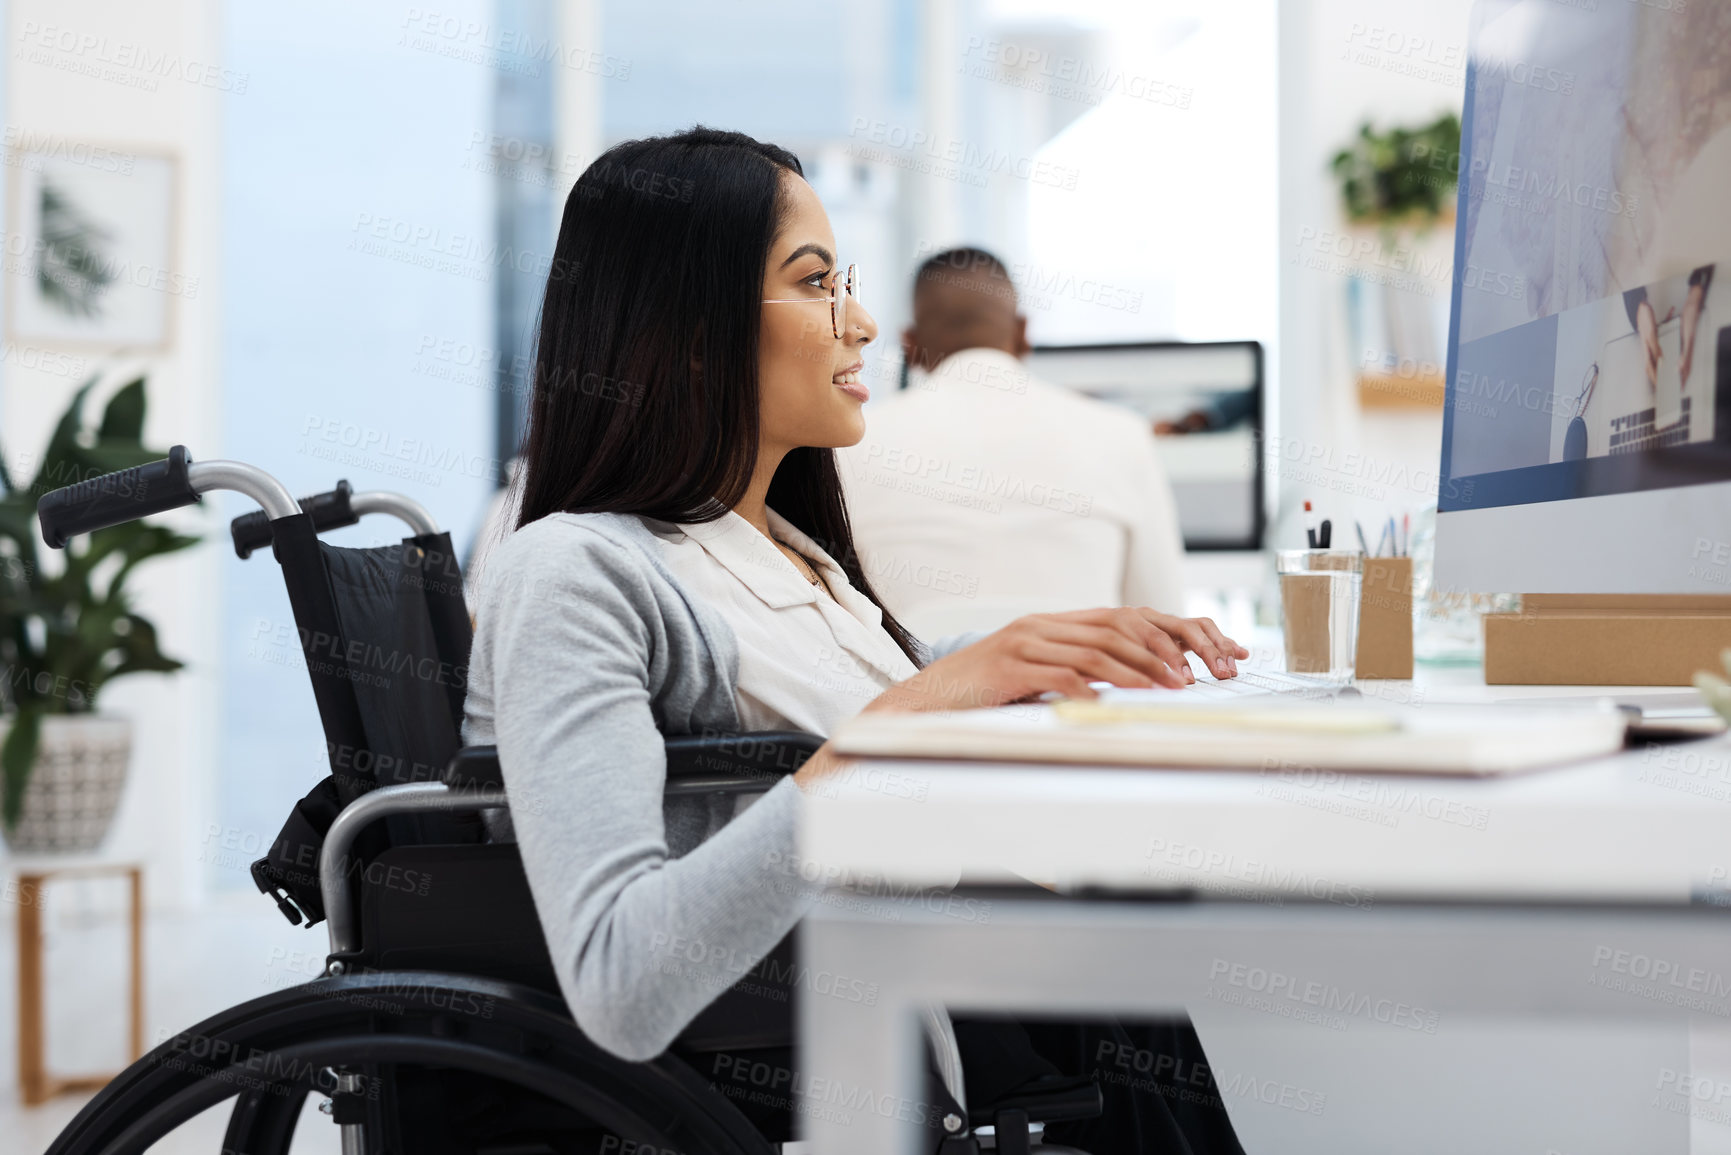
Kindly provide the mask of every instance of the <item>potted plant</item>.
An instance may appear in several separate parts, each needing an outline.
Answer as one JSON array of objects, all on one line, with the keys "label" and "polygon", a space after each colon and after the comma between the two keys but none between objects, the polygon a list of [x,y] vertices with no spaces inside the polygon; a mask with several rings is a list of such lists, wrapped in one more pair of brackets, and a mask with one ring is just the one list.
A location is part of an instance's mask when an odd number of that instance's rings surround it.
[{"label": "potted plant", "polygon": [[41,566],[41,540],[34,510],[39,498],[53,489],[167,456],[141,444],[146,402],[143,378],[125,385],[109,400],[95,433],[84,430],[83,405],[96,380],[81,385],[56,427],[31,481],[15,483],[0,453],[0,733],[0,827],[14,852],[81,852],[95,849],[104,837],[116,811],[130,756],[131,728],[127,719],[97,712],[98,692],[113,678],[142,671],[173,672],[184,664],[159,652],[154,625],[132,610],[125,582],[139,562],[189,547],[200,539],[137,521],[82,536],[65,547],[63,567],[51,575]]},{"label": "potted plant", "polygon": [[1357,363],[1358,398],[1362,408],[1440,410],[1445,393],[1442,343],[1447,334],[1438,326],[1434,294],[1450,271],[1449,232],[1445,228],[1454,218],[1460,159],[1461,125],[1457,114],[1448,111],[1429,123],[1377,131],[1369,121],[1362,122],[1356,137],[1330,159],[1347,227],[1376,233],[1371,244],[1354,244],[1355,255],[1343,287],[1348,346]]},{"label": "potted plant", "polygon": [[1369,121],[1362,122],[1357,138],[1332,158],[1331,169],[1338,182],[1343,211],[1351,223],[1425,230],[1453,216],[1460,157],[1461,122],[1453,112],[1447,112],[1431,123],[1413,128],[1396,127],[1378,133]]}]

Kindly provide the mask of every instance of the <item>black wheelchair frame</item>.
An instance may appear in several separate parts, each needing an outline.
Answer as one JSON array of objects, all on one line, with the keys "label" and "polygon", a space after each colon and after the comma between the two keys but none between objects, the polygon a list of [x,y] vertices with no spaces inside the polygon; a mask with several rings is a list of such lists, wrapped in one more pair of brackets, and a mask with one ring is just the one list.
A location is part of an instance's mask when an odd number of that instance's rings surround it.
[{"label": "black wheelchair frame", "polygon": [[[628,1062],[600,1049],[579,1030],[562,998],[514,842],[488,842],[479,814],[509,809],[495,749],[459,745],[471,629],[450,537],[418,503],[396,494],[354,492],[347,484],[298,502],[269,473],[236,461],[195,462],[177,445],[166,459],[52,491],[37,503],[44,541],[62,549],[70,538],[198,502],[205,491],[230,489],[256,500],[262,509],[234,519],[230,530],[240,559],[269,544],[282,571],[326,740],[331,774],[297,804],[269,853],[252,866],[254,881],[296,925],[327,921],[330,944],[324,975],[224,1010],[163,1042],[104,1087],[56,1138],[49,1155],[140,1152],[195,1115],[233,1097],[223,1154],[286,1155],[307,1093],[322,1091],[346,1155],[610,1151],[764,1153],[795,1149],[788,1134],[769,1135],[692,1065],[696,1055],[730,1049],[792,1047],[792,1020],[760,1000],[718,998],[667,1053],[649,1062]],[[1043,1124],[1098,1115],[1102,1095],[1091,1079],[1067,1080],[969,1110],[948,1015],[931,1007],[924,1017],[939,1080],[931,1089],[934,1150],[963,1155],[993,1147],[1009,1155],[1035,1150]],[[730,794],[766,790],[822,743],[814,734],[778,733],[668,736],[668,794]],[[333,547],[317,536],[373,513],[393,514],[413,531],[399,543],[362,549]],[[398,677],[367,678],[368,654],[386,653]],[[410,877],[431,880],[431,888],[400,885]]]}]

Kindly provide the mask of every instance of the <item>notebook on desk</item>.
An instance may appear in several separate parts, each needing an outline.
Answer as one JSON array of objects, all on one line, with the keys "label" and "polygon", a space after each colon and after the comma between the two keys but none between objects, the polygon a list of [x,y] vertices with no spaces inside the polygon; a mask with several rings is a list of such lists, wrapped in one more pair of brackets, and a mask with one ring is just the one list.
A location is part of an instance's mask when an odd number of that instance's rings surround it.
[{"label": "notebook on desk", "polygon": [[1621,749],[1627,716],[1613,707],[1510,710],[1501,706],[1320,702],[1273,694],[1234,702],[1175,703],[1172,699],[1118,689],[1093,702],[1070,701],[926,714],[868,713],[853,718],[830,737],[832,748],[844,755],[1185,768],[1266,769],[1301,767],[1337,771],[1419,773],[1476,776],[1503,774],[1611,754]]}]

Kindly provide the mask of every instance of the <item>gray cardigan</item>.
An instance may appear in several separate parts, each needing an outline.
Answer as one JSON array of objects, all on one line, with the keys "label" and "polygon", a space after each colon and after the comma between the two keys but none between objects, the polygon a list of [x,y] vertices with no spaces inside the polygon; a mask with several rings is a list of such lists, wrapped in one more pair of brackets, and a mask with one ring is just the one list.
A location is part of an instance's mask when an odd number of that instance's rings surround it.
[{"label": "gray cardigan", "polygon": [[[630,1060],[660,1055],[690,1021],[789,932],[813,900],[797,871],[794,829],[800,791],[790,778],[779,782],[736,815],[730,797],[664,798],[664,735],[738,730],[735,692],[739,653],[732,630],[713,608],[687,594],[661,560],[657,539],[642,520],[632,515],[555,513],[522,527],[491,550],[477,580],[475,633],[462,738],[466,744],[497,744],[516,838],[563,995],[583,1031],[602,1048]],[[972,637],[947,640],[941,654]]]}]

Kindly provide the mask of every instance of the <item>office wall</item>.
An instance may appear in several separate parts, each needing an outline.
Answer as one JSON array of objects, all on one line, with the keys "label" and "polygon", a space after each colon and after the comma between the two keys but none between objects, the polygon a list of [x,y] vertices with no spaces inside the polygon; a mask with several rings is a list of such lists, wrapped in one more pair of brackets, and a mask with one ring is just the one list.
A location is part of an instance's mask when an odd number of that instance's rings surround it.
[{"label": "office wall", "polygon": [[[855,6],[814,5],[793,0],[760,0],[724,7],[698,0],[595,0],[588,21],[601,52],[625,65],[561,102],[560,121],[601,148],[628,138],[683,130],[696,123],[748,133],[795,151],[825,204],[844,260],[858,264],[870,307],[886,337],[866,353],[869,380],[892,380],[899,356],[890,338],[907,321],[906,285],[917,260],[957,237],[950,229],[966,197],[959,181],[908,171],[927,157],[905,143],[914,132],[981,144],[967,129],[941,121],[954,110],[955,92],[936,100],[928,90],[933,68],[949,81],[962,57],[962,30],[978,0],[894,0]],[[595,112],[579,103],[591,95]],[[934,227],[937,216],[951,223]]]},{"label": "office wall", "polygon": [[[5,122],[8,143],[53,147],[76,143],[103,145],[125,154],[167,153],[178,160],[177,237],[169,265],[181,278],[169,304],[171,339],[166,351],[146,353],[69,349],[46,359],[32,343],[7,344],[0,365],[0,438],[11,464],[37,454],[74,390],[89,374],[103,372],[110,387],[122,384],[135,371],[149,374],[147,444],[187,443],[195,458],[220,456],[220,395],[217,356],[223,289],[218,248],[222,206],[215,148],[221,115],[237,94],[203,82],[223,69],[216,0],[94,0],[73,4],[42,0],[12,0],[6,5]],[[188,852],[209,818],[221,669],[220,622],[212,610],[219,600],[223,547],[214,540],[193,551],[141,566],[130,582],[139,612],[156,624],[163,651],[189,664],[175,676],[140,675],[119,680],[103,691],[100,708],[132,718],[136,737],[131,776],[106,853],[144,860],[150,901],[167,904],[196,898],[201,884]],[[220,523],[211,510],[185,510],[161,519],[185,532],[214,533]],[[19,267],[9,248],[2,291],[10,291]],[[8,199],[17,173],[9,164]]]},{"label": "office wall", "polygon": [[[1421,123],[1461,106],[1470,0],[1282,0],[1280,16],[1280,280],[1279,425],[1268,449],[1281,496],[1271,544],[1302,545],[1297,519],[1304,498],[1327,502],[1340,525],[1341,510],[1374,526],[1378,511],[1417,510],[1432,500],[1440,449],[1441,409],[1359,412],[1354,381],[1364,352],[1349,348],[1343,302],[1348,265],[1333,254],[1344,222],[1328,161],[1370,117],[1378,128]],[[1400,267],[1406,256],[1394,249],[1380,255],[1382,270],[1429,303],[1445,309],[1449,288],[1447,256],[1438,273],[1413,276]]]},{"label": "office wall", "polygon": [[[37,451],[73,391],[89,372],[105,371],[112,387],[139,370],[149,373],[149,442],[188,445],[195,459],[236,458],[271,470],[298,494],[329,488],[337,479],[414,495],[466,545],[491,488],[490,287],[495,265],[487,140],[496,57],[443,25],[414,26],[407,9],[358,9],[334,4],[268,9],[203,0],[60,4],[21,0],[8,6],[5,99],[7,132],[175,155],[179,165],[174,266],[186,287],[171,301],[172,338],[166,351],[132,355],[84,350],[44,371],[15,347],[0,362],[0,440],[12,462]],[[225,541],[228,519],[252,505],[226,493],[164,520],[208,538],[198,550],[141,567],[133,577],[139,610],[157,625],[164,651],[189,663],[179,675],[126,677],[104,692],[103,707],[133,717],[138,735],[131,778],[107,853],[144,859],[153,903],[198,903],[211,888],[250,888],[244,868],[270,840],[293,801],[324,773],[322,741],[278,571],[267,555],[242,564]],[[480,0],[443,10],[469,27],[488,22],[492,5]],[[393,527],[363,525],[335,539],[350,545],[382,540]],[[229,78],[222,88],[198,83],[216,70]]]},{"label": "office wall", "polygon": [[[231,103],[221,142],[226,213],[222,239],[227,298],[223,342],[223,450],[275,473],[297,496],[328,489],[344,477],[357,489],[402,492],[423,504],[463,550],[476,530],[497,469],[493,430],[497,361],[492,329],[494,280],[518,260],[531,265],[548,254],[516,253],[494,244],[491,115],[495,76],[518,32],[484,0],[418,8],[319,2],[287,6],[230,5],[225,13],[223,53],[253,79],[245,100]],[[246,864],[267,846],[294,802],[328,772],[321,732],[278,569],[265,554],[242,564],[229,553],[221,641],[226,657],[217,819],[221,842],[204,862],[212,887],[249,889]],[[352,547],[400,540],[403,524],[378,516],[326,539]],[[530,62],[528,67],[561,68],[558,57]],[[251,503],[236,498],[225,512],[241,512]]]},{"label": "office wall", "polygon": [[1120,18],[1083,57],[1089,72],[1109,79],[1083,91],[1091,105],[1040,151],[1040,157],[1075,175],[1074,187],[1036,184],[1030,189],[1030,263],[1024,271],[1023,303],[1035,344],[1125,340],[1256,340],[1272,344],[1276,334],[1276,47],[1275,0],[1226,0],[1208,5],[1150,7]]}]

